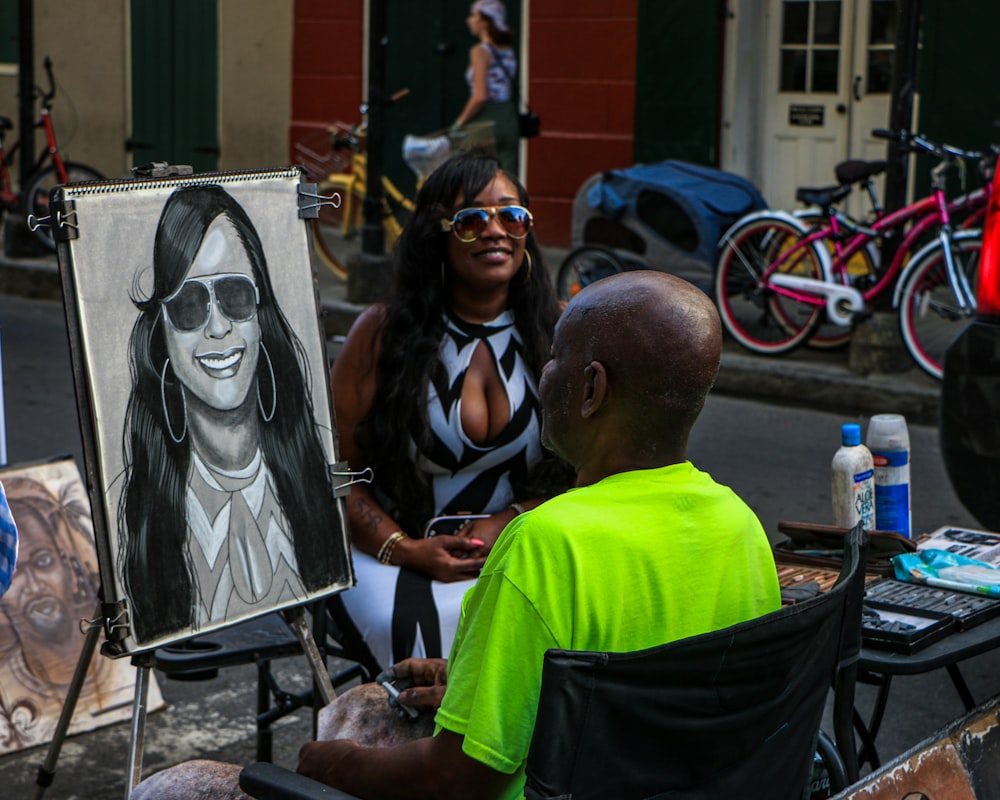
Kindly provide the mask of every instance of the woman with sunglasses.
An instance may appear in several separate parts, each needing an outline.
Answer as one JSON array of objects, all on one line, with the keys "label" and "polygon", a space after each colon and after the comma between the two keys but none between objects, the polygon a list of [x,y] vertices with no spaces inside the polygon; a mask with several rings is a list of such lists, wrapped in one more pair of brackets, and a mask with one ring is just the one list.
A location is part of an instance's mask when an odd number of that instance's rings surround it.
[{"label": "woman with sunglasses", "polygon": [[242,207],[219,185],[201,185],[175,190],[165,203],[155,234],[151,296],[133,299],[140,312],[130,339],[132,387],[125,424],[125,486],[119,506],[120,559],[135,637],[142,642],[292,600],[346,578],[348,565],[340,548],[330,546],[330,533],[339,524],[323,449],[315,428],[306,363],[300,344],[275,300],[259,235]]},{"label": "woman with sunglasses", "polygon": [[[572,473],[541,450],[536,382],[548,354],[559,306],[534,236],[526,191],[494,158],[480,153],[461,153],[431,173],[416,197],[416,208],[394,251],[395,284],[388,304],[370,307],[358,318],[334,364],[331,379],[342,454],[353,469],[374,468],[373,484],[353,487],[348,503],[357,586],[339,596],[377,662],[383,667],[412,655],[439,657],[448,655],[458,619],[462,596],[476,576],[498,535],[512,518],[569,484]],[[483,514],[454,534],[424,537],[426,523],[438,515]]]}]

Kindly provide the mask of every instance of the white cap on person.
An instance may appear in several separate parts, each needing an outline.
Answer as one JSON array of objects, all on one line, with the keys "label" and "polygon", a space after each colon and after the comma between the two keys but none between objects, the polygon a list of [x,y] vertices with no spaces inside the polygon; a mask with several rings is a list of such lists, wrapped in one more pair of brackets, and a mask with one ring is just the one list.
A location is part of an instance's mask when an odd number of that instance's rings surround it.
[{"label": "white cap on person", "polygon": [[487,16],[491,19],[498,30],[503,31],[507,31],[506,18],[506,11],[504,3],[499,0],[477,0],[473,5],[473,10]]}]

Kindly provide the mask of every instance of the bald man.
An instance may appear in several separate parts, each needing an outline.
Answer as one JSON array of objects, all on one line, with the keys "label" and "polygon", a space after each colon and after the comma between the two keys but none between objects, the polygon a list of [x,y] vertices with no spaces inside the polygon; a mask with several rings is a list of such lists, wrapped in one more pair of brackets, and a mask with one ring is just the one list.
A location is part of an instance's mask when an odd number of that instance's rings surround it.
[{"label": "bald man", "polygon": [[631,651],[722,628],[778,609],[779,587],[768,541],[756,516],[740,498],[686,461],[687,440],[721,364],[721,327],[715,308],[702,291],[673,275],[634,270],[592,283],[570,302],[555,330],[551,359],[542,373],[539,389],[543,407],[543,443],[576,467],[576,487],[513,520],[505,529],[464,602],[462,618],[445,674],[444,662],[409,660],[394,667],[398,676],[418,684],[401,695],[400,701],[421,706],[441,697],[436,735],[391,748],[361,747],[347,740],[309,743],[302,748],[299,771],[361,797],[523,797],[524,771],[540,690],[543,656],[547,649]]}]

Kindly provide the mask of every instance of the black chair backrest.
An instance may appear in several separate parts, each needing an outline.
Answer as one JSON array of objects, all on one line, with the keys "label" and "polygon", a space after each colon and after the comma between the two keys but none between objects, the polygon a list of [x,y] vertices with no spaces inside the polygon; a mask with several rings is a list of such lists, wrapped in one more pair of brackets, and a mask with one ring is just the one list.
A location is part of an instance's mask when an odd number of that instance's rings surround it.
[{"label": "black chair backrest", "polygon": [[[729,628],[628,654],[550,650],[545,656],[539,709],[526,767],[528,800],[604,798],[735,798],[801,798],[807,787],[821,719],[829,689],[842,669],[855,669],[861,642],[861,617],[867,537],[859,526],[846,537],[844,566],[836,586],[827,593]],[[857,776],[853,737],[843,756]],[[853,679],[843,701],[853,708]]]}]

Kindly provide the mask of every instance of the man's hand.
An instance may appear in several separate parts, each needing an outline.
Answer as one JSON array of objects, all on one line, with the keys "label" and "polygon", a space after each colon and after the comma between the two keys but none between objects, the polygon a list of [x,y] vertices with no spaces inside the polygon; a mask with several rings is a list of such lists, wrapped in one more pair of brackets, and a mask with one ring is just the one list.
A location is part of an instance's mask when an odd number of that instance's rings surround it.
[{"label": "man's hand", "polygon": [[428,659],[410,658],[399,662],[377,676],[376,682],[392,681],[400,693],[397,699],[397,703],[423,711],[436,711],[440,706],[446,689],[447,679],[447,661],[443,659]]},{"label": "man's hand", "polygon": [[299,760],[296,772],[330,786],[337,787],[336,777],[341,770],[340,766],[345,757],[351,752],[360,747],[356,742],[342,739],[330,741],[310,741],[305,743],[299,751]]},{"label": "man's hand", "polygon": [[474,797],[486,800],[499,797],[509,790],[512,776],[498,772],[464,754],[462,750],[463,737],[443,729],[437,736],[424,737],[392,747],[362,747],[352,741],[340,740],[306,743],[300,750],[297,772],[328,785],[361,797]]}]

